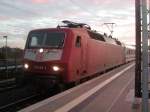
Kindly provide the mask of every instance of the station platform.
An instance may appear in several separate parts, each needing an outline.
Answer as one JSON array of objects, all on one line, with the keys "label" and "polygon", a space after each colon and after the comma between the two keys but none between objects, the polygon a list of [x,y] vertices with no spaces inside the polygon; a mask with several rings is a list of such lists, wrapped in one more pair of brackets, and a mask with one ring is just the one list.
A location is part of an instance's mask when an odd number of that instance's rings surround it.
[{"label": "station platform", "polygon": [[134,78],[135,66],[134,62],[132,62],[117,68],[100,76],[93,79],[68,90],[49,98],[28,107],[24,109],[20,110],[20,112],[141,112],[141,99],[135,99],[134,96]]}]

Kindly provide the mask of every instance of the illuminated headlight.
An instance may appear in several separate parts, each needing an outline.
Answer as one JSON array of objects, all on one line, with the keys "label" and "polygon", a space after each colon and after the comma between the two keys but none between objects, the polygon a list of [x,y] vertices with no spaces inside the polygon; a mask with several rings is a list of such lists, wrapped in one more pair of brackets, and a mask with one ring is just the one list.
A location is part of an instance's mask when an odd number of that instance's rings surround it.
[{"label": "illuminated headlight", "polygon": [[60,70],[61,69],[57,66],[54,66],[52,67],[54,72],[55,70],[56,72]]},{"label": "illuminated headlight", "polygon": [[29,68],[29,65],[28,64],[24,64],[24,68],[27,69]]},{"label": "illuminated headlight", "polygon": [[39,52],[42,53],[44,51],[41,47],[41,49],[39,49]]}]

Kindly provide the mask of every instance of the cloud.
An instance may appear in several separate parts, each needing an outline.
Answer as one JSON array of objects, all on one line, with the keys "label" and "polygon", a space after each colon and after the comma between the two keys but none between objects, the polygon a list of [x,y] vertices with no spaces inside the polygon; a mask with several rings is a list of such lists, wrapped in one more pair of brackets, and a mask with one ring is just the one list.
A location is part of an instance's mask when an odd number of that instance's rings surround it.
[{"label": "cloud", "polygon": [[[65,19],[70,20],[77,22],[81,22],[86,23],[92,26],[92,28],[98,30],[105,31],[109,33],[108,29],[103,27],[102,24],[105,22],[114,22],[118,25],[116,26],[114,36],[115,36],[127,42],[128,41],[133,41],[130,37],[134,36],[134,16],[135,18],[134,11],[134,1],[132,0],[123,0],[125,1],[119,0],[83,0],[79,2],[79,0],[60,0],[62,1],[54,0],[17,0],[13,1],[9,0],[0,0],[0,32],[0,36],[7,34],[10,38],[9,42],[11,46],[15,46],[15,40],[19,38],[22,43],[18,46],[23,47],[23,41],[25,44],[26,36],[30,30],[40,28],[56,27],[60,22],[61,21]],[[123,38],[125,37],[126,39]]]},{"label": "cloud", "polygon": [[56,0],[29,0],[27,1],[35,4],[52,4],[56,3]]},{"label": "cloud", "polygon": [[0,16],[0,21],[9,20],[10,18],[11,17],[5,16]]},{"label": "cloud", "polygon": [[45,3],[48,3],[50,1],[48,0],[30,0],[34,3],[41,4]]}]

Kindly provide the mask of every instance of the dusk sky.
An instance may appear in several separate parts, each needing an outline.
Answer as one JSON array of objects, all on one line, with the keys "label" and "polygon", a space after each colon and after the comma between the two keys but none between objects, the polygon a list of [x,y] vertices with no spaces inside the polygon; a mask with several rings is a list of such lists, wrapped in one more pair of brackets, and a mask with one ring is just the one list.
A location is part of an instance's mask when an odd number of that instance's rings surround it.
[{"label": "dusk sky", "polygon": [[135,15],[134,0],[0,0],[0,47],[4,46],[5,44],[5,39],[1,38],[5,35],[9,36],[8,37],[8,45],[12,47],[19,47],[24,48],[24,47],[28,32],[33,29],[42,28],[48,28],[55,27],[59,24],[60,24],[62,20],[70,20],[76,22],[81,22],[89,24],[92,28],[98,31],[105,32],[108,34],[110,34],[109,30],[107,28],[103,23],[110,22],[116,23],[116,25],[114,29],[114,37],[118,38],[118,39],[127,44],[134,44],[135,42]]}]

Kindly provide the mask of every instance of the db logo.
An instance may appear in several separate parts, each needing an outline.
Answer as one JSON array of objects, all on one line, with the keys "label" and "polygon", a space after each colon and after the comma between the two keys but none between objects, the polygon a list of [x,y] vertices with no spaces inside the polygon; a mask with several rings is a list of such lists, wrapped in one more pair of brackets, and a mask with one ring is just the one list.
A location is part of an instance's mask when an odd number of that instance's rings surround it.
[{"label": "db logo", "polygon": [[43,53],[37,53],[36,58],[37,61],[42,61],[43,59]]}]

